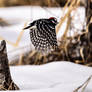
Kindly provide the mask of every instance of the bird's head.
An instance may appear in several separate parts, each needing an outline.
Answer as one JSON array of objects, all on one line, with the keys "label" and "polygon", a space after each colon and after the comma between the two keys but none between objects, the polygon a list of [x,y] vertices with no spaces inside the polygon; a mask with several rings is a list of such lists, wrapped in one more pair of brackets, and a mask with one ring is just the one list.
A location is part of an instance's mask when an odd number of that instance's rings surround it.
[{"label": "bird's head", "polygon": [[[35,29],[36,27],[36,22],[40,20],[39,18],[38,20],[36,20],[34,21],[24,28],[24,30],[27,29]],[[58,24],[57,19],[55,17],[51,17],[47,20],[51,21],[49,22],[55,26]]]},{"label": "bird's head", "polygon": [[59,24],[58,23],[56,18],[54,17],[50,17],[49,19],[51,22],[52,23],[55,25]]}]

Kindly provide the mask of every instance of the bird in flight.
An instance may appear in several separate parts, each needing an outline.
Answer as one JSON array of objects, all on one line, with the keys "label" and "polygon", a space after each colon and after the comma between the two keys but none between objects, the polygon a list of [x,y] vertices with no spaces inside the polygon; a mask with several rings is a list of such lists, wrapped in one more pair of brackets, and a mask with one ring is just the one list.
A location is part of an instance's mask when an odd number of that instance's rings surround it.
[{"label": "bird in flight", "polygon": [[56,32],[55,28],[58,23],[56,18],[52,17],[48,18],[50,19],[40,19],[36,20],[31,23],[26,27],[25,26],[24,31],[25,29],[29,29],[30,31],[30,38],[32,43],[35,48],[35,50],[39,51],[37,52],[48,53],[52,51],[57,49],[58,47],[57,41]]}]

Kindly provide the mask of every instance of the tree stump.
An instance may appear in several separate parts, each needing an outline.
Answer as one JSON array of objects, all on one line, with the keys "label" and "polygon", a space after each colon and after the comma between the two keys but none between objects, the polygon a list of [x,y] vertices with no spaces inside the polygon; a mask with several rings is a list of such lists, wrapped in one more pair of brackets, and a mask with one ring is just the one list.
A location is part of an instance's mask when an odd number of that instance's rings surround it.
[{"label": "tree stump", "polygon": [[18,86],[13,82],[11,76],[9,67],[8,62],[8,60],[6,48],[6,43],[3,39],[3,41],[1,41],[0,48],[0,90],[19,90]]}]

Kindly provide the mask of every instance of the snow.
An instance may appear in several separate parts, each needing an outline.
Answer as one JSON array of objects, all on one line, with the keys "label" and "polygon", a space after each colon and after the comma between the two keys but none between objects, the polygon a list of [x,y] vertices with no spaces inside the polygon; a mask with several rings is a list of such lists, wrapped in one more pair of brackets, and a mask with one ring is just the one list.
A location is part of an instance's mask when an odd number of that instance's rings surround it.
[{"label": "snow", "polygon": [[[60,62],[55,62],[43,65],[38,66],[30,65],[22,66],[10,67],[12,77],[15,83],[19,86],[20,90],[18,91],[13,91],[16,92],[62,92],[60,91],[65,92],[73,92],[73,90],[77,88],[79,86],[84,83],[89,76],[92,75],[92,68],[80,65],[78,65],[73,63],[67,62],[63,62],[64,61]],[[87,87],[85,92],[92,92],[92,80]],[[12,92],[11,90],[10,92]]]}]

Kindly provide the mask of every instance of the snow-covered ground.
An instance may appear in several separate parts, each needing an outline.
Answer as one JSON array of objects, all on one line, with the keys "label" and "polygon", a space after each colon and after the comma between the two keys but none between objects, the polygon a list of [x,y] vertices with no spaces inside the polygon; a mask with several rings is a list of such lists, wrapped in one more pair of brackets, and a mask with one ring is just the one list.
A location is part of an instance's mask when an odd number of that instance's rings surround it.
[{"label": "snow-covered ground", "polygon": [[[20,90],[21,91],[13,91],[16,92],[73,92],[74,88],[75,89],[86,81],[89,76],[92,75],[92,68],[87,67],[68,62],[52,62],[54,63],[45,64],[47,65],[33,66],[20,66],[12,67],[10,68],[12,76],[12,77],[15,83],[19,86]],[[86,89],[85,92],[92,92],[92,80],[91,80]]]}]

